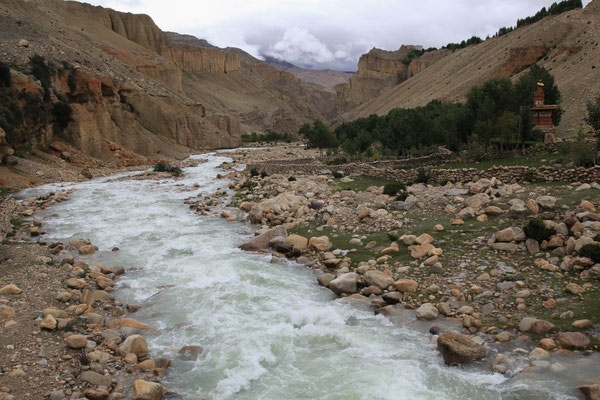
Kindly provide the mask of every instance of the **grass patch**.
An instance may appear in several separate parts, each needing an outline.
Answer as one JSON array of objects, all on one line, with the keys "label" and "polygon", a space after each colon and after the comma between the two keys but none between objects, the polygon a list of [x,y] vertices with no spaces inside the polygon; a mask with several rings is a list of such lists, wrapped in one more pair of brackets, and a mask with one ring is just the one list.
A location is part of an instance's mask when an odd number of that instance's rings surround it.
[{"label": "grass patch", "polygon": [[518,156],[506,158],[486,160],[478,162],[450,163],[439,164],[431,168],[435,169],[448,169],[473,168],[483,170],[498,166],[518,166],[539,167],[543,165],[550,165],[559,161],[560,159],[560,155],[556,153],[537,153],[527,156]]},{"label": "grass patch", "polygon": [[343,183],[338,180],[336,180],[337,185],[340,190],[366,191],[368,187],[373,186],[381,187],[381,186],[398,184],[398,182],[394,181],[376,178],[371,177],[367,176],[359,176],[357,177],[352,177],[353,182]]}]

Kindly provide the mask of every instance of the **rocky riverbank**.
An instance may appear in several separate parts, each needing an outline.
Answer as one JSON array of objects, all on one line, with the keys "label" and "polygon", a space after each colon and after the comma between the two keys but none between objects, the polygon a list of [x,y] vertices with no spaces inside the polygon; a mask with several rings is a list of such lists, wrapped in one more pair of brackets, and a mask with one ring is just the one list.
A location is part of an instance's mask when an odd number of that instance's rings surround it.
[{"label": "rocky riverbank", "polygon": [[[410,184],[402,197],[383,194],[385,181],[354,175],[335,178],[331,169],[294,175],[262,174],[251,176],[250,171],[229,173],[235,192],[233,203],[240,211],[225,209],[226,192],[188,201],[191,207],[204,214],[216,212],[230,221],[247,220],[260,225],[253,240],[243,245],[242,249],[272,253],[273,264],[287,257],[318,271],[318,282],[340,296],[367,302],[376,313],[391,315],[399,309],[414,309],[417,320],[428,321],[441,353],[448,364],[472,362],[487,355],[487,365],[495,371],[511,376],[517,373],[560,373],[574,366],[585,368],[597,360],[600,341],[599,282],[600,215],[595,211],[600,202],[600,186],[595,182],[506,184],[495,177],[464,182],[450,182],[443,185]],[[228,153],[238,162],[254,164],[283,155],[291,159],[301,151],[285,146],[274,149]],[[572,379],[587,398],[598,398],[600,373],[591,379]],[[458,321],[462,331],[457,338],[446,332],[438,336],[448,318]],[[535,220],[539,231],[522,229]]]},{"label": "rocky riverbank", "polygon": [[[6,196],[3,205],[2,231],[6,232],[0,250],[0,322],[3,333],[0,337],[0,365],[0,399],[155,399],[180,397],[160,384],[172,361],[163,357],[151,357],[145,337],[156,329],[135,319],[135,314],[140,307],[135,304],[122,304],[111,295],[119,278],[126,270],[121,266],[108,266],[97,263],[90,265],[84,261],[98,249],[96,245],[83,238],[71,240],[67,243],[42,241],[45,230],[44,222],[36,217],[37,213],[59,202],[68,201],[70,192],[62,191],[42,197],[29,199],[16,203]],[[192,347],[180,349],[181,358],[198,350]],[[153,178],[162,178],[164,174],[154,173]]]}]

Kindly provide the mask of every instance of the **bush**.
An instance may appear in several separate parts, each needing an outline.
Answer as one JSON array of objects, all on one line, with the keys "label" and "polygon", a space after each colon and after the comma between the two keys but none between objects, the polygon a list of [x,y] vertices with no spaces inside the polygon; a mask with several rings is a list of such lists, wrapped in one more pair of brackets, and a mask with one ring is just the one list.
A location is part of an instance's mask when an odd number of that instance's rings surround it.
[{"label": "bush", "polygon": [[241,186],[240,190],[245,189],[252,191],[256,188],[258,184],[255,182],[250,180],[246,180]]},{"label": "bush", "polygon": [[523,229],[526,236],[534,239],[540,242],[547,240],[551,237],[554,232],[552,229],[547,228],[544,222],[540,219],[531,219],[528,223]]},{"label": "bush", "polygon": [[586,257],[591,259],[595,263],[600,263],[600,244],[592,243],[583,246],[580,250],[579,255],[582,257]]},{"label": "bush", "polygon": [[308,204],[308,208],[311,209],[318,210],[322,208],[323,207],[323,203],[313,201]]},{"label": "bush", "polygon": [[422,183],[426,184],[429,182],[431,175],[431,171],[428,170],[424,168],[419,168],[417,174],[416,183]]},{"label": "bush", "polygon": [[398,201],[405,201],[408,196],[408,193],[406,191],[402,191],[396,196],[395,200]]},{"label": "bush", "polygon": [[52,112],[54,116],[56,122],[60,128],[64,129],[68,124],[71,120],[72,114],[72,110],[71,106],[67,103],[63,102],[58,102],[53,105]]},{"label": "bush", "polygon": [[6,63],[0,62],[0,86],[9,87],[11,86],[11,78],[10,69],[8,65]]},{"label": "bush", "polygon": [[170,164],[163,162],[158,162],[154,167],[154,171],[157,172],[166,172],[170,173],[174,176],[180,176],[182,175],[182,171],[180,167]]},{"label": "bush", "polygon": [[259,175],[259,173],[257,169],[256,168],[252,168],[250,171],[251,178],[252,177],[254,177]]},{"label": "bush", "polygon": [[404,185],[400,183],[387,183],[389,184],[385,184],[383,190],[383,194],[390,195],[388,196],[393,196],[397,194],[400,191],[405,189]]},{"label": "bush", "polygon": [[268,176],[267,172],[263,170],[260,174],[261,178],[264,178]]},{"label": "bush", "polygon": [[535,175],[533,171],[529,170],[525,171],[523,174],[522,180],[529,182],[533,182],[535,179]]},{"label": "bush", "polygon": [[298,180],[293,176],[290,176],[288,179],[289,183],[290,182]]},{"label": "bush", "polygon": [[339,179],[343,177],[343,174],[342,173],[338,171],[334,171],[332,174],[335,179]]}]

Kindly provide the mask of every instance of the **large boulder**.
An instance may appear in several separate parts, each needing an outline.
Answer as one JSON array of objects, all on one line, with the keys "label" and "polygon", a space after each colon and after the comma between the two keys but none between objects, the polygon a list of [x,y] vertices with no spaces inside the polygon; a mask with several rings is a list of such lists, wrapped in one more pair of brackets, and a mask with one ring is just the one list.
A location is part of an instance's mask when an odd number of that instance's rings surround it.
[{"label": "large boulder", "polygon": [[138,359],[147,356],[148,352],[148,346],[146,341],[144,337],[140,335],[130,335],[119,347],[119,351],[122,356],[125,356],[132,353],[136,355]]},{"label": "large boulder", "polygon": [[398,291],[404,293],[411,294],[415,293],[418,287],[418,283],[416,281],[408,279],[401,279],[395,282],[394,281],[394,285]]},{"label": "large boulder", "polygon": [[163,387],[160,383],[144,381],[145,380],[136,380],[133,384],[133,400],[161,400],[163,393]]},{"label": "large boulder", "polygon": [[428,320],[432,320],[436,319],[439,315],[439,311],[438,310],[433,304],[429,303],[423,303],[416,311],[416,315],[418,319]]},{"label": "large boulder", "polygon": [[514,230],[510,227],[509,227],[495,233],[495,239],[500,242],[511,242],[516,239],[516,234]]},{"label": "large boulder", "polygon": [[357,293],[358,289],[358,283],[359,275],[353,272],[349,272],[341,275],[335,279],[330,282],[328,287],[337,295],[346,294],[350,294]]},{"label": "large boulder", "polygon": [[566,348],[585,349],[590,345],[590,341],[588,337],[582,333],[578,332],[560,332],[556,338],[556,342],[561,346]]},{"label": "large boulder", "polygon": [[465,200],[464,203],[466,207],[471,207],[474,209],[479,209],[483,206],[491,202],[490,198],[487,194],[483,193],[479,193]]},{"label": "large boulder", "polygon": [[285,241],[288,243],[301,250],[305,250],[307,248],[308,244],[308,239],[302,236],[296,234],[292,234],[287,237]]},{"label": "large boulder", "polygon": [[277,226],[257,236],[243,244],[238,247],[241,249],[247,251],[257,251],[267,249],[269,248],[269,244],[272,239],[279,236],[287,237],[287,232],[284,226]]},{"label": "large boulder", "polygon": [[366,281],[369,285],[373,285],[377,286],[382,289],[386,289],[395,282],[394,281],[393,278],[383,272],[376,270],[369,270],[363,275]]},{"label": "large boulder", "polygon": [[437,341],[437,348],[442,355],[446,364],[453,365],[468,364],[483,358],[486,356],[486,350],[482,345],[473,341],[467,336],[458,333],[447,331],[440,335]]},{"label": "large boulder", "polygon": [[579,389],[583,394],[585,399],[588,400],[600,400],[600,384],[594,384],[592,385],[588,385],[579,387]]},{"label": "large boulder", "polygon": [[318,237],[311,237],[308,244],[310,250],[319,251],[327,251],[331,249],[332,245],[328,237],[326,236],[322,236]]},{"label": "large boulder", "polygon": [[556,199],[555,197],[546,195],[547,196],[541,196],[536,199],[536,201],[540,207],[548,209],[553,208],[554,208],[556,203]]}]

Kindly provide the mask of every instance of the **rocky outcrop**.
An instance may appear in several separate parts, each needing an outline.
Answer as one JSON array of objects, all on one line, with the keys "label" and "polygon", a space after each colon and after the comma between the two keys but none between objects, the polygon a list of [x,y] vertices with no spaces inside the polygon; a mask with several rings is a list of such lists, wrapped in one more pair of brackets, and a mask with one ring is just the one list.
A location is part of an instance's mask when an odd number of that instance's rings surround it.
[{"label": "rocky outcrop", "polygon": [[445,55],[446,51],[439,51],[429,52],[420,57],[407,62],[404,58],[413,50],[422,50],[421,46],[404,45],[395,51],[386,51],[375,48],[360,57],[358,64],[358,71],[349,79],[348,83],[336,87],[339,99],[344,108],[351,108],[373,99],[377,97],[386,90],[399,84],[422,71]]},{"label": "rocky outcrop", "polygon": [[165,55],[179,67],[185,71],[196,73],[229,73],[241,70],[240,58],[235,54],[229,53],[220,49],[204,48],[198,48],[180,45],[175,46],[171,45],[168,51]]}]

